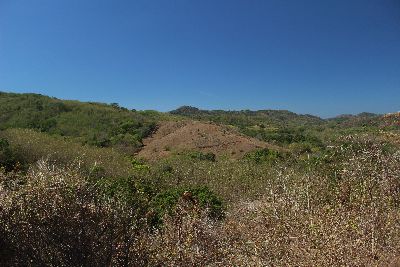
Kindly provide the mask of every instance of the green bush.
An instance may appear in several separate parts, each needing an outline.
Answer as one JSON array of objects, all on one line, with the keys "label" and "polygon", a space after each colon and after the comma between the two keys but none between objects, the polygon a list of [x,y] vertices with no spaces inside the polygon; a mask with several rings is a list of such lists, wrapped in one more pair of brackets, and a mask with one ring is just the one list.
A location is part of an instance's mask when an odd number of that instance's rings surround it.
[{"label": "green bush", "polygon": [[183,197],[185,192],[189,193],[191,198],[193,202],[199,204],[201,208],[206,208],[208,211],[208,216],[213,219],[222,219],[224,216],[224,206],[222,200],[206,186],[199,186],[195,187],[191,187],[170,189],[166,191],[162,192],[158,194],[152,199],[151,204],[157,215],[158,219],[161,219],[164,214],[172,211],[176,204],[178,203],[179,199]]},{"label": "green bush", "polygon": [[263,149],[262,149],[250,152],[245,155],[244,158],[252,161],[256,163],[260,163],[267,162],[275,161],[278,159],[283,158],[283,156],[280,152],[272,150],[270,150],[266,148],[265,148]]},{"label": "green bush", "polygon": [[135,171],[146,171],[150,169],[150,166],[147,164],[142,160],[135,158],[133,158],[129,161],[131,161],[132,167]]},{"label": "green bush", "polygon": [[210,152],[205,153],[198,151],[193,151],[195,152],[191,152],[188,154],[190,158],[200,160],[204,160],[214,162],[216,159],[216,155],[214,153]]},{"label": "green bush", "polygon": [[2,167],[7,171],[11,171],[15,166],[17,162],[14,155],[11,150],[9,143],[7,140],[8,139],[0,138],[0,168]]}]

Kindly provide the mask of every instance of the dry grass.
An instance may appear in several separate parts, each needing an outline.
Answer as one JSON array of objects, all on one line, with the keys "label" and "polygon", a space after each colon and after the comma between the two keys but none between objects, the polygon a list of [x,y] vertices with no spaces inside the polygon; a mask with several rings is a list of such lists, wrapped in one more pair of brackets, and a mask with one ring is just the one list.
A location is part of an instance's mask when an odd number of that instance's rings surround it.
[{"label": "dry grass", "polygon": [[[200,216],[194,217],[186,212],[179,211],[180,217],[168,221],[164,232],[160,232],[158,251],[162,251],[160,258],[169,266],[346,266],[396,266],[396,261],[400,255],[400,211],[399,207],[400,193],[400,152],[386,153],[382,143],[375,143],[370,140],[348,140],[352,145],[338,147],[334,149],[346,157],[336,164],[337,173],[334,177],[321,173],[308,173],[301,175],[293,171],[283,171],[274,179],[269,179],[269,186],[260,199],[248,202],[240,201],[233,206],[222,224],[210,223]],[[208,261],[204,260],[204,251],[208,251]],[[194,237],[195,241],[187,241],[187,236]],[[197,233],[201,228],[202,234]]]},{"label": "dry grass", "polygon": [[[322,163],[323,168],[310,166],[302,171],[295,167],[286,166],[260,165],[260,171],[256,171],[256,165],[249,165],[247,170],[238,170],[244,163],[228,168],[228,161],[222,163],[222,168],[214,163],[218,183],[211,183],[215,191],[234,194],[244,192],[252,178],[259,176],[255,183],[262,186],[257,192],[255,186],[250,189],[257,193],[254,198],[232,197],[225,219],[221,221],[213,221],[206,216],[207,212],[191,201],[181,199],[173,212],[165,214],[163,226],[158,229],[149,229],[144,215],[116,200],[99,198],[96,189],[75,169],[58,169],[43,163],[30,170],[26,176],[21,177],[17,174],[1,174],[0,203],[0,233],[4,237],[0,243],[3,265],[75,266],[80,265],[89,266],[395,266],[400,256],[400,152],[393,147],[388,149],[384,143],[364,137],[356,138],[343,139],[343,145],[334,148],[329,158]],[[183,168],[175,173],[192,178],[193,184],[202,172],[185,172]],[[230,176],[237,183],[244,181],[246,185],[235,191],[233,184],[223,182],[223,178]],[[172,177],[174,173],[169,173],[164,179]],[[249,183],[244,180],[248,173]]]},{"label": "dry grass", "polygon": [[57,165],[67,165],[78,158],[82,168],[90,169],[94,166],[101,166],[105,175],[115,177],[122,176],[126,176],[130,175],[131,165],[127,157],[110,148],[100,148],[88,146],[84,146],[65,138],[58,136],[50,136],[46,134],[27,129],[9,129],[0,133],[0,137],[6,138],[9,142],[13,151],[18,159],[25,163],[31,164],[43,158],[47,158]]},{"label": "dry grass", "polygon": [[44,161],[39,161],[37,165],[31,168],[27,174],[23,176],[15,173],[0,174],[0,230],[2,241],[0,245],[0,266],[124,266],[128,263],[143,265],[146,261],[146,253],[140,252],[142,248],[140,238],[140,217],[134,207],[129,207],[109,198],[101,198],[97,188],[81,175],[78,165],[73,165],[62,168],[51,165]]}]

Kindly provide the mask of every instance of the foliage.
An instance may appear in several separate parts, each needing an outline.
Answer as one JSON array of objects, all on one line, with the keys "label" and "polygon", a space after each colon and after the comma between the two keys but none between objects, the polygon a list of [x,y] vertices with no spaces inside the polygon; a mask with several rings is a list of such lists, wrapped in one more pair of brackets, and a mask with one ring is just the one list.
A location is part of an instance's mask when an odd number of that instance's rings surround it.
[{"label": "foliage", "polygon": [[153,114],[151,118],[144,113],[132,111],[120,107],[115,103],[110,105],[90,102],[86,103],[75,101],[67,101],[36,94],[22,94],[0,93],[0,130],[12,128],[28,128],[51,134],[69,137],[75,139],[84,144],[88,144],[100,147],[117,147],[128,153],[135,151],[140,148],[142,139],[150,134],[155,128],[155,121],[160,120],[163,116],[159,113],[158,117]]},{"label": "foliage", "polygon": [[129,111],[115,103],[111,105],[59,100],[32,94],[21,95],[0,93],[0,190],[0,266],[386,266],[400,258],[400,136],[395,125],[397,116],[388,117],[390,128],[380,126],[381,115],[362,114],[329,120],[282,111],[205,111],[188,106],[174,112],[174,118],[181,116],[233,125],[243,133],[282,146],[279,151],[264,148],[249,153],[242,159],[234,160],[228,157],[219,157],[217,161],[212,153],[194,152],[175,154],[168,158],[149,163],[131,155],[141,144],[141,139],[151,133],[157,121],[173,117],[153,111]]},{"label": "foliage", "polygon": [[[384,266],[397,261],[400,244],[400,212],[398,202],[400,195],[399,191],[400,163],[399,150],[387,150],[379,140],[364,136],[346,138],[342,145],[332,148],[329,154],[323,156],[339,176],[334,187],[330,181],[331,177],[324,172],[320,173],[320,169],[310,165],[303,173],[287,165],[274,176],[269,177],[261,197],[251,201],[239,200],[231,209],[222,225],[216,226],[187,207],[179,208],[179,217],[170,216],[166,221],[167,227],[157,241],[166,248],[157,254],[163,260],[176,266],[183,266],[193,264],[193,258],[197,264],[211,264],[217,261],[213,258],[218,254],[218,263],[222,266]],[[213,260],[205,263],[204,247],[210,252],[206,255]]]},{"label": "foliage", "polygon": [[216,160],[216,155],[214,153],[210,152],[204,153],[200,151],[192,151],[188,153],[188,156],[193,159],[201,160],[205,160],[213,162]]},{"label": "foliage", "polygon": [[163,228],[157,230],[150,240],[149,247],[152,261],[151,262],[152,266],[222,266],[223,261],[225,254],[221,241],[221,237],[217,227],[218,222],[214,220],[210,220],[209,216],[201,209],[197,203],[190,202],[180,199],[171,213],[166,213],[163,218]]},{"label": "foliage", "polygon": [[184,116],[200,120],[208,120],[225,124],[230,124],[242,127],[250,126],[259,124],[260,125],[294,125],[305,125],[324,122],[323,120],[317,117],[310,115],[299,115],[289,111],[283,110],[263,110],[255,111],[245,110],[237,111],[209,110],[200,110],[194,107],[184,106],[170,112],[172,114]]},{"label": "foliage", "polygon": [[144,171],[149,170],[150,166],[149,165],[145,163],[141,160],[134,158],[131,159],[132,168],[136,171]]},{"label": "foliage", "polygon": [[223,218],[224,214],[224,207],[221,199],[206,186],[197,187],[177,188],[168,190],[160,193],[155,196],[152,200],[151,204],[156,213],[157,219],[156,221],[160,221],[161,217],[168,212],[172,212],[183,195],[188,194],[189,200],[203,208],[207,209],[207,214],[210,218],[215,219],[219,219]]},{"label": "foliage", "polygon": [[277,151],[266,149],[268,148],[263,148],[265,149],[262,149],[250,152],[246,154],[244,158],[254,161],[255,163],[268,162],[273,162],[283,157],[283,155]]},{"label": "foliage", "polygon": [[17,162],[12,152],[8,142],[7,139],[1,138],[0,139],[0,168],[3,167],[6,171],[10,171],[13,170],[17,163]]},{"label": "foliage", "polygon": [[[193,161],[191,157],[183,157],[153,164],[144,170],[135,170],[132,176],[107,177],[101,165],[95,165],[88,174],[79,162],[61,167],[44,160],[32,166],[26,174],[14,172],[0,174],[0,202],[1,264],[5,266],[20,265],[61,266],[81,265],[102,266],[154,266],[166,264],[177,266],[200,265],[251,266],[358,266],[387,264],[395,259],[400,249],[400,181],[400,155],[397,147],[375,137],[361,135],[343,138],[337,145],[318,155],[313,155],[306,159],[284,158],[272,164],[250,160]],[[259,151],[260,158],[272,156],[270,151]],[[220,195],[228,202],[226,206],[222,204]]]},{"label": "foliage", "polygon": [[78,165],[62,168],[52,166],[42,160],[36,167],[31,169],[25,177],[26,183],[12,187],[5,181],[15,179],[17,175],[12,173],[6,174],[0,173],[1,202],[0,207],[0,231],[2,235],[2,242],[0,251],[8,251],[7,258],[0,257],[1,266],[131,266],[144,265],[146,261],[146,254],[143,250],[139,237],[144,224],[141,222],[139,210],[132,206],[124,205],[112,198],[99,198],[98,189],[81,176]]},{"label": "foliage", "polygon": [[124,176],[128,176],[132,171],[130,160],[124,155],[117,152],[110,148],[99,148],[88,146],[84,146],[71,140],[56,136],[50,136],[46,134],[27,129],[8,129],[0,133],[0,138],[6,139],[13,156],[13,160],[20,163],[23,169],[28,169],[30,164],[33,164],[39,160],[45,158],[59,165],[67,165],[74,161],[79,160],[82,170],[88,172],[92,171],[93,166],[101,166],[105,175],[112,177]]}]

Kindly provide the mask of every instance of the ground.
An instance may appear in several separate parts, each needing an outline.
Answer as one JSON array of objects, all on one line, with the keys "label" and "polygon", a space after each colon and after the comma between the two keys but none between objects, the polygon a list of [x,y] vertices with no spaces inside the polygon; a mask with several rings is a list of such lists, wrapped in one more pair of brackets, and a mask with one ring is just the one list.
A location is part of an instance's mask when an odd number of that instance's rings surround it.
[{"label": "ground", "polygon": [[258,149],[265,148],[279,149],[280,148],[262,141],[242,135],[230,127],[205,122],[182,120],[184,121],[174,121],[162,122],[158,127],[154,134],[143,140],[144,146],[137,156],[150,160],[154,160],[168,156],[174,153],[178,153],[181,151],[200,151],[206,153],[211,152],[218,156],[228,155],[234,158],[241,158],[248,152]]}]

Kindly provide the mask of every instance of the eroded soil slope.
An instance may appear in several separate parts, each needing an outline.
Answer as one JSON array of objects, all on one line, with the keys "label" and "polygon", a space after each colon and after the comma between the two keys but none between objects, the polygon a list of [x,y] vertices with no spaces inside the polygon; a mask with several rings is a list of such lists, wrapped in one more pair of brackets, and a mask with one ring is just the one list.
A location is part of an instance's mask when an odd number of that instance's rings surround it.
[{"label": "eroded soil slope", "polygon": [[190,151],[192,150],[204,152],[212,152],[218,156],[227,155],[233,158],[238,158],[243,157],[245,153],[256,149],[265,148],[280,149],[257,139],[247,137],[228,127],[214,124],[196,121],[169,121],[161,123],[156,132],[150,137],[144,140],[144,147],[138,154],[138,156],[149,160],[153,160],[168,156],[172,153],[177,153],[181,151]]}]

